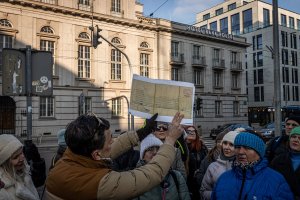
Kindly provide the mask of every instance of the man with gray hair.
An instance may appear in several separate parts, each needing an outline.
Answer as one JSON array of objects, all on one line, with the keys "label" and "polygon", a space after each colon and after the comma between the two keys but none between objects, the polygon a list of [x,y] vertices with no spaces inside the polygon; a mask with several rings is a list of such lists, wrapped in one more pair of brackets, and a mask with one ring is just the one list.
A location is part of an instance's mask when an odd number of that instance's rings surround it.
[{"label": "man with gray hair", "polygon": [[234,144],[236,157],[232,169],[222,174],[218,180],[212,194],[211,199],[226,199],[230,200],[245,199],[293,199],[293,196],[288,184],[282,175],[268,167],[268,161],[264,158],[265,150],[265,144],[262,138],[258,134],[250,132],[242,132],[235,137]]}]

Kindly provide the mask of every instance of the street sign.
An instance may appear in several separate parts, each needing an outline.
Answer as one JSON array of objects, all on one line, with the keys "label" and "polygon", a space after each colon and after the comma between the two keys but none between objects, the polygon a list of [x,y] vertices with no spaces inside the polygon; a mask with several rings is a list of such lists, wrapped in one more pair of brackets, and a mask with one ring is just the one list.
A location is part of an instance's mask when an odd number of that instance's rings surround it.
[{"label": "street sign", "polygon": [[52,96],[53,92],[52,70],[53,68],[53,60],[52,53],[48,51],[32,51],[32,91],[31,91],[33,95],[42,96]]},{"label": "street sign", "polygon": [[17,96],[22,95],[23,97],[26,93],[26,87],[25,66],[25,53],[15,49],[10,49],[4,48],[2,51],[3,68],[3,73],[2,80],[3,78],[3,83],[2,87],[3,95],[12,96]]}]

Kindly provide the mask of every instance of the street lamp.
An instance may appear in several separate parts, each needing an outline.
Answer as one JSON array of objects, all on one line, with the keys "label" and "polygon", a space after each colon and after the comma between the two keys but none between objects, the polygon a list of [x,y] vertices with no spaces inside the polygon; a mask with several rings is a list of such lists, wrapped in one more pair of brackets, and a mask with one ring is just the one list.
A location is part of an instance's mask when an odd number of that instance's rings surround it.
[{"label": "street lamp", "polygon": [[127,104],[128,120],[128,130],[134,130],[134,116],[130,114],[129,109],[129,101],[127,97],[128,96],[122,95],[120,96],[119,96],[108,99],[102,101],[103,103],[107,103],[109,101],[123,98],[125,99]]}]

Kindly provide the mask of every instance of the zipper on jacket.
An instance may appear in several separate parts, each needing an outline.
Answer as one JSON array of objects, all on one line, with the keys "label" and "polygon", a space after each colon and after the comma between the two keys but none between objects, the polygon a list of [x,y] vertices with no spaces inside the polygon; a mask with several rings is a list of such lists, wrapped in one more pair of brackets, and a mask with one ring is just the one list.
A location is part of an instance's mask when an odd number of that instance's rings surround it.
[{"label": "zipper on jacket", "polygon": [[239,193],[239,197],[238,200],[241,200],[242,192],[243,192],[243,188],[245,183],[246,177],[246,169],[243,169],[243,174],[242,185]]}]

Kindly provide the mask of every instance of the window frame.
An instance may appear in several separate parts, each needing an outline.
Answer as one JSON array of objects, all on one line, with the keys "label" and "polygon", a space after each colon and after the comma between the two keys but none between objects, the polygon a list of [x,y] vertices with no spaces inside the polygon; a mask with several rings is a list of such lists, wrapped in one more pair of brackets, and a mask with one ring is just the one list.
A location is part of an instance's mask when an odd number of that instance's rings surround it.
[{"label": "window frame", "polygon": [[[40,96],[39,101],[39,117],[42,118],[54,118],[55,116],[55,98],[52,96]],[[43,110],[44,109],[46,110]]]}]

